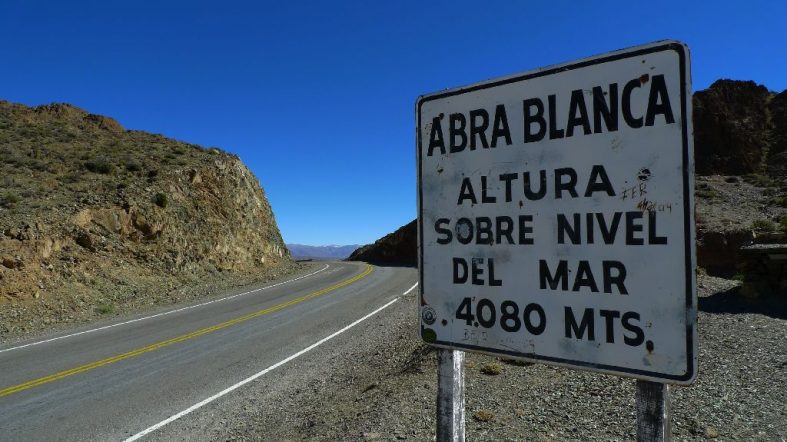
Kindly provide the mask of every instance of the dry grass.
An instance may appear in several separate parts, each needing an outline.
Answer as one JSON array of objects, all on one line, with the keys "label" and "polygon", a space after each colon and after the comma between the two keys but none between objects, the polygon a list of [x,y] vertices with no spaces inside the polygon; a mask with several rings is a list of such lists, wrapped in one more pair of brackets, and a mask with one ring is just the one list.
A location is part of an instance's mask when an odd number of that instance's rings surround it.
[{"label": "dry grass", "polygon": [[501,374],[503,372],[503,368],[501,364],[497,362],[489,362],[481,365],[480,372],[483,374],[493,376]]},{"label": "dry grass", "polygon": [[495,415],[492,411],[484,409],[480,409],[473,413],[473,419],[480,422],[493,422],[495,419]]}]

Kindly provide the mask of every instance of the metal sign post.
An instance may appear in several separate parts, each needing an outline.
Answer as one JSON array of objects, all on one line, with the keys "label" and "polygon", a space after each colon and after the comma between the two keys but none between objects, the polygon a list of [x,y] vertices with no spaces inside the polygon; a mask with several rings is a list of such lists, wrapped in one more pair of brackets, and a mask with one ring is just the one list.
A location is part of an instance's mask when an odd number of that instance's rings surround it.
[{"label": "metal sign post", "polygon": [[638,380],[637,383],[636,402],[637,422],[637,441],[642,442],[662,442],[671,440],[671,416],[669,400],[669,387],[667,384]]},{"label": "metal sign post", "polygon": [[437,410],[437,422],[436,441],[441,442],[458,441],[462,442],[465,438],[464,393],[464,351],[438,349],[438,387]]}]

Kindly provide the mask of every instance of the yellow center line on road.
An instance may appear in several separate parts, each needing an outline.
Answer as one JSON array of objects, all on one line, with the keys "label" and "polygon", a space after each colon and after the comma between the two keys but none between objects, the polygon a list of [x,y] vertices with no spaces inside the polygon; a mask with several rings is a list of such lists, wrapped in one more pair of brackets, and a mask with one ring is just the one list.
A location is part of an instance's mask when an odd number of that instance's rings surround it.
[{"label": "yellow center line on road", "polygon": [[0,397],[6,396],[42,385],[64,378],[127,359],[201,336],[271,313],[278,311],[314,298],[356,282],[372,273],[373,269],[369,264],[366,269],[361,273],[337,284],[289,301],[212,326],[200,329],[193,332],[151,344],[134,350],[46,376],[32,380],[0,390]]}]

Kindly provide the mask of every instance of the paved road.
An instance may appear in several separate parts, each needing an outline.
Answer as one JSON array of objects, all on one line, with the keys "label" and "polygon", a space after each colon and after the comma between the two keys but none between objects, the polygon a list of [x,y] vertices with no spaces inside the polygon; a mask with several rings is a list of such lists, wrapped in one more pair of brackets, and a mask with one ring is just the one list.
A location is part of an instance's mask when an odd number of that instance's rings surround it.
[{"label": "paved road", "polygon": [[[19,348],[0,347],[0,441],[64,440],[124,440],[309,347],[377,309],[412,287],[417,277],[415,269],[368,266],[360,263],[331,262],[314,268],[318,273],[268,288],[196,307],[122,324],[120,320],[108,328]],[[286,363],[274,369],[286,370],[296,366]],[[156,431],[144,437],[155,440]],[[321,345],[330,346],[331,340]]]}]

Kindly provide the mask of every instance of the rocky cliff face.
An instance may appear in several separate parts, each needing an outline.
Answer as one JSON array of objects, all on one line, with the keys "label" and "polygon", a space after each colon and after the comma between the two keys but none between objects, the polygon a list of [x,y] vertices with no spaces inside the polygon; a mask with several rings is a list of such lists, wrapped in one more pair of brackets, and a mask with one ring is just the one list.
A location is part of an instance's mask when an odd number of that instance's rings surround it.
[{"label": "rocky cliff face", "polygon": [[767,170],[770,175],[775,178],[783,181],[787,181],[787,91],[784,91],[772,97],[769,104],[770,116],[770,120],[772,125],[768,158],[767,165]]},{"label": "rocky cliff face", "polygon": [[752,81],[717,80],[709,89],[696,92],[693,98],[693,108],[696,172],[701,175],[719,174],[732,175],[740,175],[761,171],[767,152],[769,121],[768,103],[771,95],[767,88]]},{"label": "rocky cliff face", "polygon": [[413,266],[417,265],[417,229],[416,220],[415,220],[378,240],[373,244],[364,246],[355,251],[348,259],[352,261],[361,261],[384,264],[396,264]]},{"label": "rocky cliff face", "polygon": [[694,94],[694,133],[697,182],[696,188],[697,218],[697,263],[712,275],[729,276],[737,272],[736,266],[740,259],[740,248],[754,242],[785,242],[787,194],[787,90],[777,94],[751,81],[718,80],[708,89]]},{"label": "rocky cliff face", "polygon": [[718,80],[706,90],[695,92],[693,99],[693,110],[696,169],[697,175],[740,175],[766,172],[783,178],[787,164],[787,91],[775,93],[752,81]]},{"label": "rocky cliff face", "polygon": [[80,305],[123,303],[123,298],[139,296],[159,285],[174,287],[185,281],[198,281],[229,273],[256,274],[290,263],[270,206],[257,179],[236,156],[139,131],[126,131],[115,121],[63,103],[30,108],[0,101],[0,305],[49,302],[78,310]]}]

